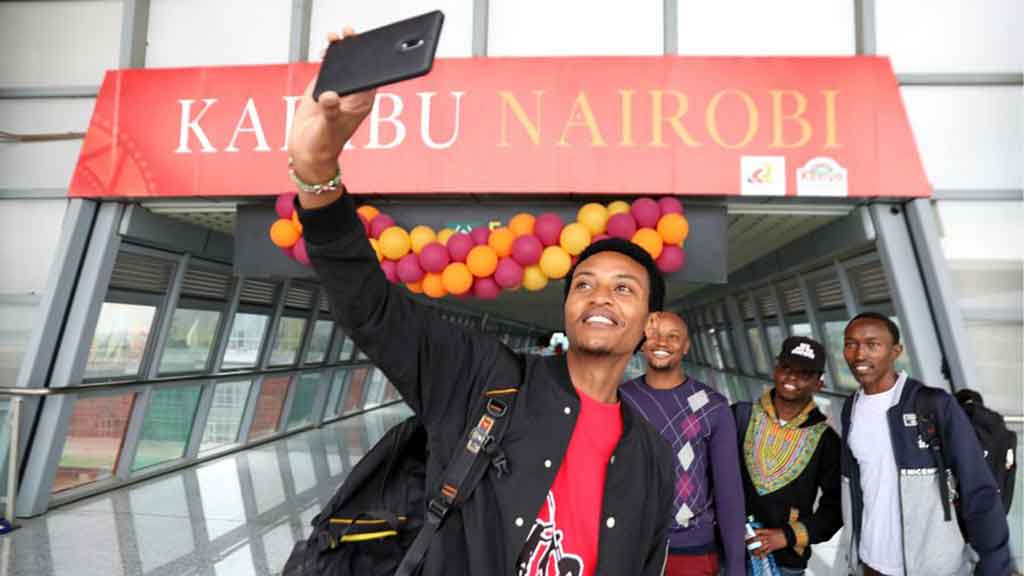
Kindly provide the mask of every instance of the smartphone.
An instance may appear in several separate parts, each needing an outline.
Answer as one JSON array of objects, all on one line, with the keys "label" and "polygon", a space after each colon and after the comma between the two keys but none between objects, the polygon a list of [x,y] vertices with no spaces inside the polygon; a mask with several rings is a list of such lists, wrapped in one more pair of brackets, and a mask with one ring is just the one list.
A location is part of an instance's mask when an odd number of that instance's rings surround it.
[{"label": "smartphone", "polygon": [[431,70],[444,18],[443,13],[438,10],[367,31],[331,44],[321,65],[313,95],[316,101],[324,91],[335,91],[341,96],[425,75]]}]

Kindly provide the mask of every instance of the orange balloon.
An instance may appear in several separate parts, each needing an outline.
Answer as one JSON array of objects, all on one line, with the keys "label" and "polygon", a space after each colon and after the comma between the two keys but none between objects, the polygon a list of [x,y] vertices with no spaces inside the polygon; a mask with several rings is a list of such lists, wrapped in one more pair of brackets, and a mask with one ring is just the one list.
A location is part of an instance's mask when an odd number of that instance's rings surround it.
[{"label": "orange balloon", "polygon": [[448,239],[455,233],[453,229],[448,228],[444,228],[437,233],[437,241],[442,244],[446,246]]},{"label": "orange balloon", "polygon": [[300,235],[303,233],[303,227],[299,219],[299,212],[300,211],[296,210],[292,212],[291,220]]},{"label": "orange balloon", "polygon": [[596,236],[605,232],[607,223],[610,216],[606,207],[597,203],[588,203],[579,209],[577,216],[577,220],[586,227],[592,236]]},{"label": "orange balloon", "polygon": [[375,217],[380,213],[378,209],[370,205],[363,205],[357,208],[357,213],[361,215],[368,222],[372,221],[374,217]]},{"label": "orange balloon", "polygon": [[548,246],[543,252],[539,264],[539,268],[547,278],[554,279],[559,279],[564,277],[568,272],[571,267],[571,258],[567,251],[559,246]]},{"label": "orange balloon", "polygon": [[548,283],[548,278],[541,269],[539,265],[531,265],[524,268],[523,277],[521,285],[527,290],[532,291],[539,291],[546,287]]},{"label": "orange balloon", "polygon": [[456,295],[461,295],[466,293],[472,288],[473,282],[473,276],[466,264],[458,262],[448,264],[442,273],[442,283],[445,290],[449,293]]},{"label": "orange balloon", "polygon": [[475,276],[481,278],[491,276],[494,272],[497,266],[498,258],[493,248],[487,245],[478,245],[471,249],[466,259],[466,263],[471,273]]},{"label": "orange balloon", "polygon": [[509,228],[502,227],[492,230],[488,240],[488,244],[499,258],[507,257],[511,254],[512,246],[516,236]]},{"label": "orange balloon", "polygon": [[419,254],[424,246],[436,240],[436,235],[433,229],[424,225],[420,225],[413,228],[410,232],[411,249],[415,254]]},{"label": "orange balloon", "polygon": [[560,246],[569,254],[574,256],[580,254],[591,242],[591,233],[587,226],[579,222],[574,222],[565,226],[561,232],[560,239]]},{"label": "orange balloon", "polygon": [[377,257],[378,261],[383,261],[383,254],[380,247],[379,241],[373,238],[369,238],[369,241]]},{"label": "orange balloon", "polygon": [[663,249],[664,244],[661,235],[655,230],[651,228],[641,228],[632,236],[632,242],[642,247],[650,254],[652,258],[657,259],[660,255]]},{"label": "orange balloon", "polygon": [[423,278],[421,282],[422,284],[423,293],[432,298],[441,298],[448,294],[444,284],[442,275],[437,273],[427,273]]},{"label": "orange balloon", "polygon": [[682,214],[676,213],[670,213],[662,216],[657,225],[657,230],[666,245],[681,245],[685,240],[688,235],[689,228],[687,220]]},{"label": "orange balloon", "polygon": [[379,237],[379,242],[381,250],[384,256],[392,260],[399,260],[409,252],[411,247],[411,241],[407,232],[399,226],[392,226],[383,231]]},{"label": "orange balloon", "polygon": [[294,246],[301,235],[292,221],[288,219],[278,219],[271,227],[269,232],[272,243],[281,248],[290,248]]},{"label": "orange balloon", "polygon": [[509,222],[508,228],[518,237],[524,235],[533,234],[534,231],[535,217],[528,213],[518,213]]},{"label": "orange balloon", "polygon": [[608,204],[607,209],[609,218],[613,215],[620,213],[630,213],[631,209],[630,204],[624,201],[618,200],[612,202]]},{"label": "orange balloon", "polygon": [[406,287],[412,292],[418,294],[423,293],[422,281],[414,282],[406,283]]}]

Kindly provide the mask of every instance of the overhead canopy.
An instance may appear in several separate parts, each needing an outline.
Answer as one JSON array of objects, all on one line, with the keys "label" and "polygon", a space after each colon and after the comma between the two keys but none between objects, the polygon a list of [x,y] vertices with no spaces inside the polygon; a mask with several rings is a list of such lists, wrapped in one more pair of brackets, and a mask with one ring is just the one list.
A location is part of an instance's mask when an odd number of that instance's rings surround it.
[{"label": "overhead canopy", "polygon": [[[429,76],[380,89],[376,108],[344,154],[345,181],[355,194],[640,194],[863,197],[922,197],[930,192],[889,61],[881,57],[803,58],[588,57],[584,58],[502,58],[438,60]],[[294,188],[287,178],[285,140],[300,93],[319,68],[314,63],[282,65],[110,71],[104,80],[68,194],[80,197],[204,197],[274,195]]]}]

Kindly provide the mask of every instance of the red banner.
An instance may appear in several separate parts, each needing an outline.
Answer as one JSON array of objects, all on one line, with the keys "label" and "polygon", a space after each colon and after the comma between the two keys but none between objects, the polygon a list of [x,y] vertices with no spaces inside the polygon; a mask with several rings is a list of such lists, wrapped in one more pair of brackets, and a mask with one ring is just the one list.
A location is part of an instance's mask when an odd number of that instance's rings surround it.
[{"label": "red banner", "polygon": [[[383,194],[627,194],[926,197],[930,192],[889,62],[879,57],[797,58],[590,57],[586,58],[502,58],[438,60],[429,76],[380,89],[375,109],[342,155],[345,182],[353,192]],[[287,177],[285,142],[298,97],[318,66],[305,64],[176,69],[133,69],[107,72],[68,194],[83,197],[197,197],[274,195],[294,188]]]}]

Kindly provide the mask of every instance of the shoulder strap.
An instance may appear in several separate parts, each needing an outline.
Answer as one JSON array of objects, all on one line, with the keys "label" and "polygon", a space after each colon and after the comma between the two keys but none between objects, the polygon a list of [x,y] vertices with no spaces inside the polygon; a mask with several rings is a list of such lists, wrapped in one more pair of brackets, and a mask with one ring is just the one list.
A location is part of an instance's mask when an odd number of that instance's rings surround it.
[{"label": "shoulder strap", "polygon": [[486,473],[486,466],[474,466],[483,455],[489,456],[493,465],[497,468],[499,477],[507,473],[508,463],[500,444],[509,422],[506,416],[510,413],[518,388],[505,388],[485,392],[487,401],[482,415],[476,425],[468,431],[466,444],[453,459],[444,475],[440,494],[429,500],[425,514],[424,525],[407,551],[393,576],[410,576],[416,572],[423,560],[431,542],[451,510],[466,500]]},{"label": "shoulder strap", "polygon": [[914,409],[917,416],[917,425],[919,434],[932,453],[939,471],[939,486],[943,507],[944,520],[948,522],[952,519],[950,505],[951,500],[950,477],[950,472],[946,464],[941,438],[941,426],[939,414],[939,405],[943,393],[926,385],[920,385],[915,398]]},{"label": "shoulder strap", "polygon": [[736,419],[737,427],[737,436],[740,446],[743,446],[744,441],[749,424],[752,412],[752,404],[749,402],[740,402],[735,404],[734,415]]}]

